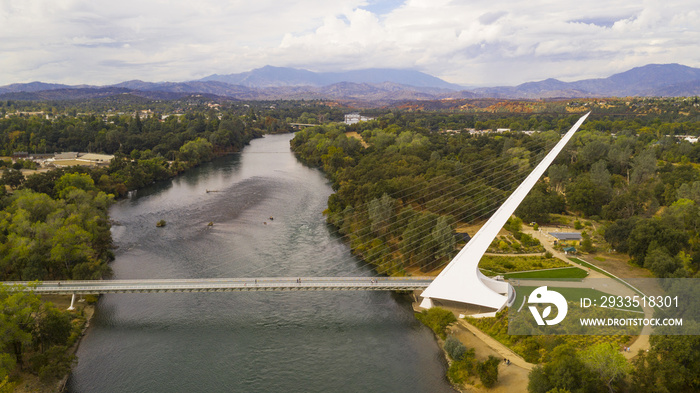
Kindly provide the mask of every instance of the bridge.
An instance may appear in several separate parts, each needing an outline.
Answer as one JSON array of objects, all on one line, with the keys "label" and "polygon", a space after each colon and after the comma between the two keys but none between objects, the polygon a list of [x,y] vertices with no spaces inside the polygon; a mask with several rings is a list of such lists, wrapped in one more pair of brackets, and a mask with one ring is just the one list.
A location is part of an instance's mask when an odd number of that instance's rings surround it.
[{"label": "bridge", "polygon": [[247,278],[138,280],[62,281],[49,281],[41,283],[17,282],[4,282],[5,285],[24,285],[23,290],[44,294],[72,294],[71,310],[76,294],[133,293],[156,292],[217,292],[240,291],[296,291],[341,290],[378,290],[401,291],[423,290],[421,307],[426,309],[445,302],[453,302],[484,307],[498,311],[515,302],[515,291],[509,283],[484,276],[478,269],[479,261],[504,224],[591,112],[580,118],[467,244],[443,270],[436,278],[422,277],[274,277]]},{"label": "bridge", "polygon": [[65,295],[78,294],[138,293],[179,292],[221,292],[244,291],[330,291],[341,290],[410,291],[424,289],[433,281],[433,277],[262,277],[252,278],[217,278],[195,279],[145,279],[123,280],[94,280],[27,282],[2,282],[6,285],[19,285],[27,287],[34,292],[40,294],[61,294]]},{"label": "bridge", "polygon": [[433,281],[433,277],[257,277],[249,278],[217,278],[195,279],[145,279],[123,280],[90,280],[68,281],[22,282],[1,282],[5,286],[20,286],[24,290],[29,290],[39,294],[72,295],[70,309],[74,309],[75,295],[95,295],[113,293],[131,293],[206,292],[263,291],[340,291],[344,290],[357,291],[407,291],[422,290],[428,287]]}]

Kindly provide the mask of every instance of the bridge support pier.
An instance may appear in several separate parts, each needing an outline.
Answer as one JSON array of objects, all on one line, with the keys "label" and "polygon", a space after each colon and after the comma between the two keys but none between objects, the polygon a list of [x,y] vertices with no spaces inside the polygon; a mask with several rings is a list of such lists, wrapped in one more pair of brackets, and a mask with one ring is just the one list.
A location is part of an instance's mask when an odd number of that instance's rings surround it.
[{"label": "bridge support pier", "polygon": [[68,310],[72,311],[73,310],[75,309],[74,304],[76,296],[74,292],[72,295],[70,307],[69,305]]}]

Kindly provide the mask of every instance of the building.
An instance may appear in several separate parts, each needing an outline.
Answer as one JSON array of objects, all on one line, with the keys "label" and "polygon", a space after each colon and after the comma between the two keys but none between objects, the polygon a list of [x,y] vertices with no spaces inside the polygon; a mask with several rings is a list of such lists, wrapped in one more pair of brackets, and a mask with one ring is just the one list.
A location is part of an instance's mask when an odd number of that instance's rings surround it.
[{"label": "building", "polygon": [[557,240],[562,241],[581,241],[582,239],[581,233],[571,232],[550,232],[549,234],[557,239]]},{"label": "building", "polygon": [[55,154],[53,158],[46,159],[44,163],[47,165],[53,165],[57,167],[65,167],[77,165],[86,166],[104,166],[109,165],[114,156],[110,155],[89,153],[67,152]]},{"label": "building", "polygon": [[351,114],[346,114],[345,117],[344,123],[348,125],[350,125],[358,123],[361,121],[369,121],[374,119],[374,118],[362,116],[358,113],[349,113]]}]

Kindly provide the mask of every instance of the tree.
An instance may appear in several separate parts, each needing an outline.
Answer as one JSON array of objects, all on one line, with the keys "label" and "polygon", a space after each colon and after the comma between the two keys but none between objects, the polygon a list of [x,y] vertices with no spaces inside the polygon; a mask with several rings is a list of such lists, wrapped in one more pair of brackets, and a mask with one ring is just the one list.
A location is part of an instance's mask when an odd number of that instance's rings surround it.
[{"label": "tree", "polygon": [[580,212],[587,216],[600,215],[602,210],[602,206],[610,201],[611,195],[611,190],[600,187],[593,182],[587,174],[580,176],[566,188],[566,197],[568,205],[572,210]]},{"label": "tree", "polygon": [[489,357],[486,361],[477,363],[477,373],[484,387],[489,388],[493,387],[496,383],[498,379],[498,366],[500,363],[500,359],[490,354]]},{"label": "tree", "polygon": [[677,190],[676,195],[676,199],[689,199],[695,201],[696,203],[700,203],[700,181],[695,181],[691,183],[685,183],[681,184]]},{"label": "tree", "polygon": [[377,236],[383,236],[387,231],[389,227],[391,219],[392,219],[395,213],[395,200],[384,193],[381,198],[376,198],[371,200],[368,205],[368,215],[371,222],[371,229]]},{"label": "tree", "polygon": [[675,255],[687,246],[689,240],[688,235],[684,230],[683,225],[674,220],[669,217],[657,218],[653,218],[639,221],[631,231],[627,241],[628,247],[628,254],[632,257],[634,262],[641,266],[646,266],[645,259],[648,252],[661,247],[665,249],[665,253],[669,255]]},{"label": "tree", "polygon": [[630,178],[630,184],[640,184],[652,177],[656,173],[657,163],[656,156],[653,150],[648,149],[632,159],[632,168]]},{"label": "tree", "polygon": [[69,173],[62,176],[56,182],[54,187],[56,195],[60,198],[64,198],[72,191],[76,189],[87,191],[95,191],[96,189],[93,179],[87,173]]},{"label": "tree", "polygon": [[629,217],[631,218],[620,219],[612,223],[605,229],[604,238],[615,250],[623,253],[627,253],[629,249],[628,241],[630,234],[640,219],[639,217]]},{"label": "tree", "polygon": [[640,351],[639,355],[633,360],[632,383],[634,391],[655,393],[678,392],[695,392],[700,391],[700,381],[698,377],[700,373],[700,336],[653,335],[649,337],[650,343],[650,348],[648,352]]},{"label": "tree", "polygon": [[563,389],[573,392],[594,392],[599,390],[596,385],[601,385],[601,382],[596,380],[596,376],[586,366],[579,356],[576,349],[569,345],[560,345],[553,350],[551,354],[550,359],[547,363],[535,366],[529,375],[528,392],[533,393],[546,393],[556,388]]},{"label": "tree", "polygon": [[16,189],[24,183],[25,179],[23,175],[20,170],[4,168],[1,180],[0,185],[9,185],[12,189]]},{"label": "tree", "polygon": [[550,183],[558,192],[563,192],[566,185],[569,180],[569,173],[567,165],[551,165],[548,170],[548,174]]},{"label": "tree", "polygon": [[197,164],[211,159],[213,155],[213,147],[211,143],[205,139],[201,138],[196,138],[196,139],[188,142],[181,146],[179,150],[182,159]]},{"label": "tree", "polygon": [[0,284],[0,330],[3,334],[0,337],[0,347],[11,352],[17,365],[21,368],[23,367],[23,360],[24,348],[32,343],[32,334],[35,324],[36,314],[40,306],[40,302],[38,296],[33,293],[20,291],[15,288],[9,288]]},{"label": "tree", "polygon": [[593,245],[592,240],[590,236],[586,231],[582,232],[581,251],[588,253],[591,253],[596,251],[596,249]]},{"label": "tree", "polygon": [[440,216],[437,220],[434,228],[430,235],[435,244],[434,260],[440,260],[444,258],[451,258],[455,245],[455,239],[451,225],[448,222],[448,218],[444,216]]},{"label": "tree", "polygon": [[[669,254],[667,250],[663,247],[657,247],[649,251],[645,257],[644,262],[644,267],[652,271],[656,277],[674,277],[676,272],[681,276],[685,275],[683,271],[683,263]],[[681,272],[678,272],[680,268]]]},{"label": "tree", "polygon": [[40,310],[37,326],[35,334],[35,339],[40,345],[42,352],[55,345],[66,345],[72,329],[71,319],[70,315],[57,309],[52,303],[48,302],[43,304]]},{"label": "tree", "polygon": [[565,202],[563,196],[555,192],[550,191],[544,183],[537,183],[516,210],[515,214],[526,222],[534,222],[545,223],[550,221],[550,214],[562,213],[565,209]]},{"label": "tree", "polygon": [[446,337],[446,327],[458,320],[451,311],[438,307],[433,307],[427,310],[424,310],[420,313],[415,314],[417,319],[427,326],[438,336],[444,340]]},{"label": "tree", "polygon": [[615,385],[623,382],[630,370],[630,365],[622,354],[609,343],[601,343],[585,350],[581,353],[581,357],[585,366],[600,378],[602,382],[606,385],[611,393],[615,392]]}]

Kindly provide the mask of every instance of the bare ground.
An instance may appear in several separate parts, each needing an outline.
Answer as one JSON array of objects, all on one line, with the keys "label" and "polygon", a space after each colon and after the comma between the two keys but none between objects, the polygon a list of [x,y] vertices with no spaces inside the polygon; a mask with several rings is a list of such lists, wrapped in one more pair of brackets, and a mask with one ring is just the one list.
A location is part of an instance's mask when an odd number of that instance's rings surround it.
[{"label": "bare ground", "polygon": [[[461,322],[451,327],[451,333],[463,343],[468,348],[474,348],[477,361],[484,361],[491,355],[501,359],[507,358],[512,362],[509,366],[503,361],[499,364],[498,375],[498,381],[494,387],[487,389],[480,385],[473,386],[469,385],[461,389],[465,392],[515,393],[526,393],[530,369],[525,367],[528,363],[520,364],[516,355],[512,354],[509,349],[496,342],[501,348],[495,349],[488,345],[484,337],[479,335],[479,331],[474,332]],[[504,353],[509,353],[510,351],[511,355],[504,356]],[[478,378],[476,380],[478,384]]]}]

